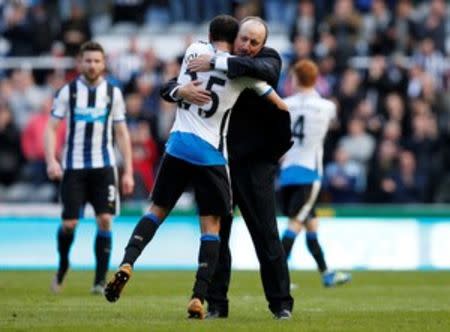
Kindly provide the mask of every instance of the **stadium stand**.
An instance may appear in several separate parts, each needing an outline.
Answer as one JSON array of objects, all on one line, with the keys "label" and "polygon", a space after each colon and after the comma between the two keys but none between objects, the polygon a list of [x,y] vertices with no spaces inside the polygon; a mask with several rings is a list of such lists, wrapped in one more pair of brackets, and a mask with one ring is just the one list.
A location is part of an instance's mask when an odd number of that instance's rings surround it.
[{"label": "stadium stand", "polygon": [[[35,159],[27,157],[26,147],[20,145],[20,138],[29,120],[38,114],[47,100],[69,79],[76,75],[76,63],[72,57],[81,43],[91,37],[103,44],[107,51],[109,68],[108,78],[124,90],[129,109],[133,108],[128,120],[134,145],[136,177],[144,183],[130,200],[144,199],[148,193],[173,116],[173,107],[159,99],[159,85],[170,78],[176,76],[185,46],[193,40],[207,38],[205,24],[217,13],[231,13],[240,18],[250,15],[260,15],[268,21],[270,32],[268,44],[283,54],[283,71],[278,90],[283,96],[293,94],[295,87],[291,65],[301,58],[312,58],[319,64],[321,75],[317,88],[321,94],[337,102],[339,115],[326,142],[325,168],[336,170],[320,198],[321,202],[338,202],[343,198],[335,193],[352,190],[352,195],[346,195],[345,202],[399,202],[404,203],[449,202],[450,162],[450,23],[450,6],[443,0],[417,1],[408,0],[336,1],[315,0],[279,1],[275,0],[207,1],[198,0],[134,1],[71,1],[13,0],[0,2],[0,178],[0,201],[9,202],[39,201],[43,202],[55,200],[56,186],[47,180],[37,183],[32,172]],[[346,168],[339,163],[346,159],[348,163],[358,163],[361,172],[357,187],[341,170]],[[370,147],[358,152],[361,143]],[[354,130],[363,138],[355,138]]]}]

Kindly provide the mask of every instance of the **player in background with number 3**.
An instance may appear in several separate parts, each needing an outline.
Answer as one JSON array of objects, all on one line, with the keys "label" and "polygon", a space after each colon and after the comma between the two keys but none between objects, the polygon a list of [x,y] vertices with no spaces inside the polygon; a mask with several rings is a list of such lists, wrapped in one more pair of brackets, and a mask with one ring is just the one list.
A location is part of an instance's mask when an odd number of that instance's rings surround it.
[{"label": "player in background with number 3", "polygon": [[328,270],[320,244],[317,237],[318,223],[315,212],[315,205],[321,186],[323,150],[324,140],[330,124],[336,116],[336,107],[332,102],[321,97],[314,88],[318,77],[318,68],[311,60],[300,60],[295,66],[295,73],[299,88],[299,93],[285,99],[288,106],[291,118],[292,132],[294,144],[282,159],[279,181],[281,189],[281,200],[283,212],[289,219],[288,228],[283,235],[282,242],[287,258],[290,254],[295,240],[302,228],[306,227],[306,242],[308,250],[314,258],[321,274],[324,286],[329,287],[345,283],[351,280],[351,274]]},{"label": "player in background with number 3", "polygon": [[176,116],[152,193],[152,201],[148,210],[136,226],[125,250],[125,254],[119,269],[105,289],[105,295],[108,301],[113,302],[117,301],[124,286],[131,276],[133,265],[145,247],[153,237],[159,226],[167,216],[188,184],[193,185],[200,218],[201,233],[197,272],[192,297],[188,305],[189,318],[204,319],[203,304],[211,278],[214,272],[219,254],[220,243],[219,234],[221,216],[229,215],[231,211],[231,191],[227,163],[226,135],[231,108],[243,90],[249,88],[261,95],[265,96],[282,110],[287,112],[287,106],[267,83],[246,77],[230,80],[223,72],[215,70],[199,73],[192,73],[187,70],[187,65],[191,59],[203,54],[212,55],[213,61],[227,61],[239,28],[237,20],[227,15],[220,15],[212,20],[209,27],[209,43],[197,42],[189,46],[185,54],[178,81],[181,85],[190,81],[201,81],[211,97],[211,102],[203,107],[180,101],[176,112]]}]

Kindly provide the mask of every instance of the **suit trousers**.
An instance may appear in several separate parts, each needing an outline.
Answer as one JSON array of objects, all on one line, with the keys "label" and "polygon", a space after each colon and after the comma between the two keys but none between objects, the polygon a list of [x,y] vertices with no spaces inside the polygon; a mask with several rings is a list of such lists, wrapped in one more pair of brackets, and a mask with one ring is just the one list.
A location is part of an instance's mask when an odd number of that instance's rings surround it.
[{"label": "suit trousers", "polygon": [[[234,205],[238,205],[252,239],[260,265],[260,274],[266,299],[269,304],[269,309],[274,313],[284,309],[293,310],[293,299],[290,294],[290,280],[286,257],[280,239],[276,219],[274,181],[277,168],[277,163],[263,160],[241,160],[239,161],[230,161],[230,170]],[[232,215],[223,218],[220,231],[221,243],[219,261],[209,289],[207,299],[210,311],[215,310],[228,313],[228,299],[227,294],[229,287],[231,272],[231,256],[229,246],[229,240],[232,222]]]}]

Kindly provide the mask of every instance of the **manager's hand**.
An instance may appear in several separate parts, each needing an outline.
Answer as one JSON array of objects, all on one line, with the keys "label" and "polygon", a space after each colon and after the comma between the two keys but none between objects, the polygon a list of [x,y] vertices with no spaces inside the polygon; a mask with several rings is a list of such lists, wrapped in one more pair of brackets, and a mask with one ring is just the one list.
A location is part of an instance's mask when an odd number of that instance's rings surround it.
[{"label": "manager's hand", "polygon": [[205,72],[211,70],[211,66],[210,63],[212,56],[210,55],[205,54],[197,57],[191,60],[188,64],[188,70],[192,71],[193,72]]},{"label": "manager's hand", "polygon": [[209,103],[211,100],[211,95],[209,91],[204,89],[201,85],[203,81],[195,80],[184,85],[180,86],[177,92],[177,97],[182,98],[183,100],[195,105],[202,106]]}]

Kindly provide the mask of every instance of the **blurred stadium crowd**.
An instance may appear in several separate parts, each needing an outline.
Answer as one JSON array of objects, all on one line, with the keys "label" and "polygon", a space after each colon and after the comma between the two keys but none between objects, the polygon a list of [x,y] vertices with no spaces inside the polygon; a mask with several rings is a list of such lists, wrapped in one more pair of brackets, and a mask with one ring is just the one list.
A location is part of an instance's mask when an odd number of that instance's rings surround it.
[{"label": "blurred stadium crowd", "polygon": [[[319,64],[321,75],[317,89],[322,95],[335,101],[338,106],[338,118],[326,141],[322,202],[345,203],[371,202],[388,203],[450,202],[450,6],[443,0],[416,1],[408,0],[233,0],[178,0],[50,1],[40,0],[0,1],[0,201],[50,201],[55,199],[56,186],[47,179],[44,159],[43,132],[51,109],[53,95],[65,82],[76,76],[76,68],[35,67],[32,60],[29,66],[10,66],[16,57],[48,56],[56,61],[62,57],[76,55],[79,46],[85,41],[103,34],[126,35],[127,47],[119,47],[124,51],[108,54],[108,79],[120,86],[125,94],[132,144],[137,189],[132,199],[145,199],[152,186],[154,176],[174,115],[174,105],[167,104],[158,96],[161,83],[177,75],[181,57],[163,57],[157,48],[140,48],[134,33],[145,31],[169,35],[172,31],[183,32],[187,41],[211,18],[220,13],[229,13],[239,18],[256,14],[267,20],[272,37],[285,39],[287,47],[278,50],[283,57],[283,73],[277,90],[285,97],[296,92],[291,67],[298,59],[312,58]],[[63,125],[58,139],[60,147],[64,137]]]}]

